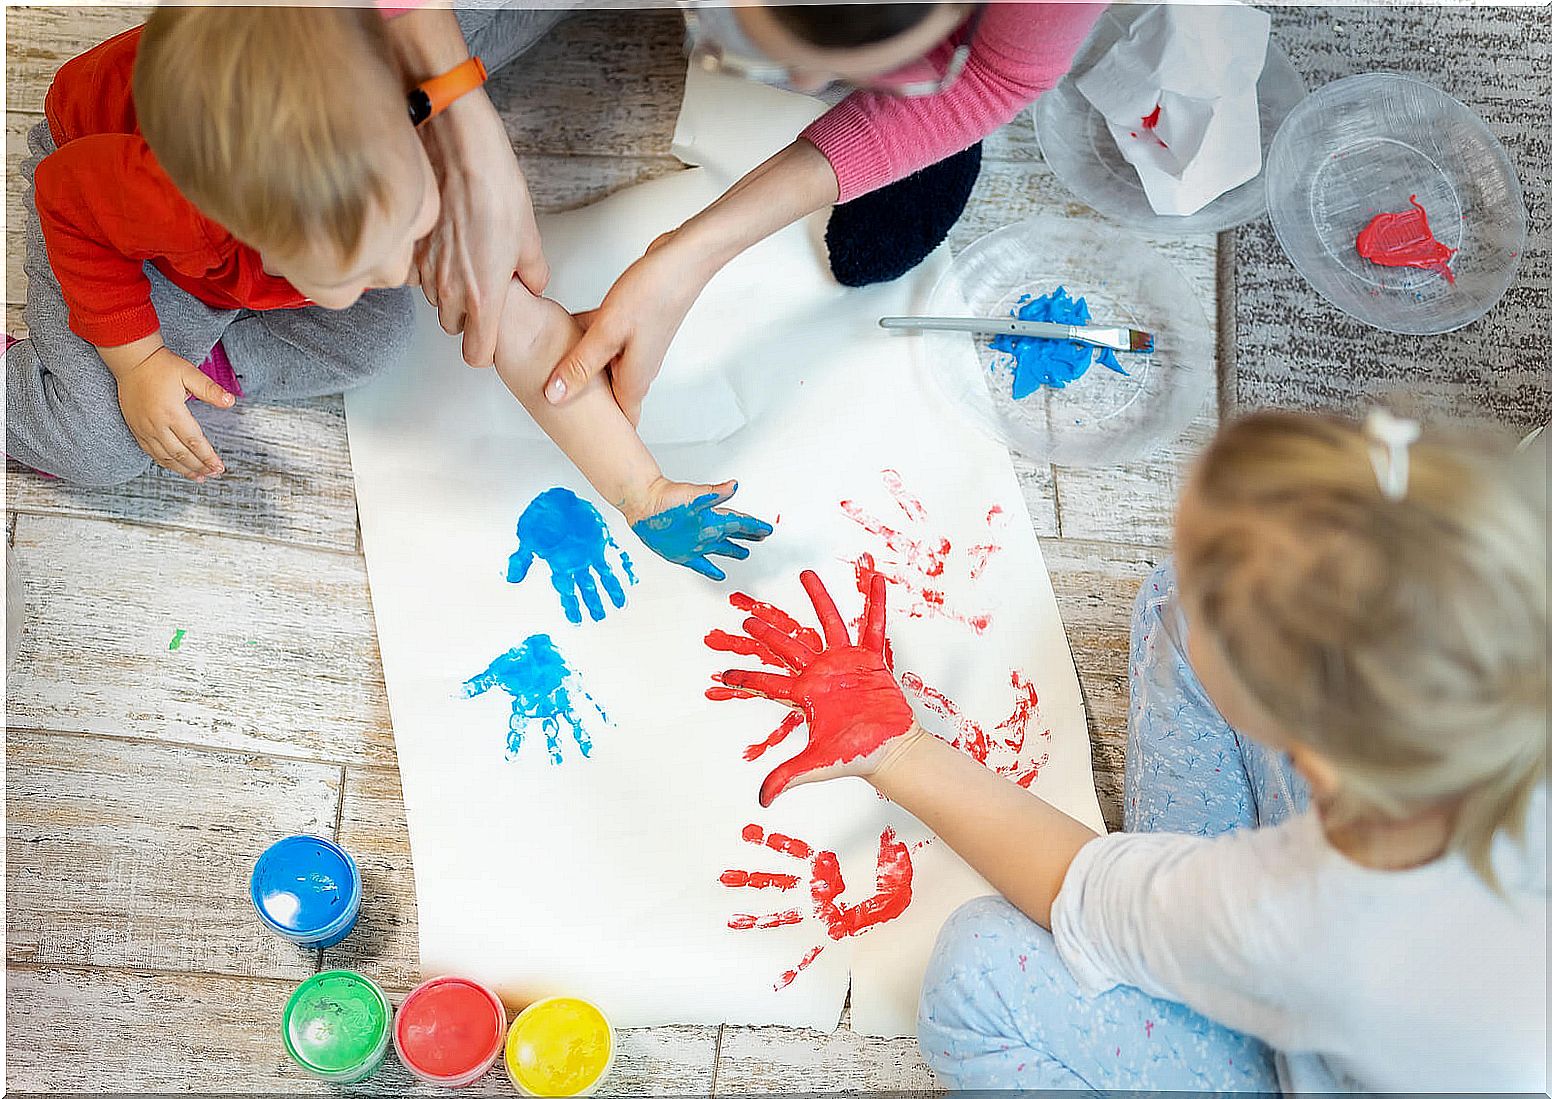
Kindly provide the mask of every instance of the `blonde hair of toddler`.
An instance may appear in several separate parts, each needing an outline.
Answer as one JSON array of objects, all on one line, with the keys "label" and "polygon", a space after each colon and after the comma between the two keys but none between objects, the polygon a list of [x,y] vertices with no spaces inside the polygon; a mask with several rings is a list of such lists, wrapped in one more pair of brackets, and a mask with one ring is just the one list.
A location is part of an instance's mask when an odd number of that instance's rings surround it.
[{"label": "blonde hair of toddler", "polygon": [[1548,703],[1547,522],[1546,471],[1475,444],[1440,442],[1426,432],[1409,450],[1407,484],[1397,499],[1382,494],[1369,443],[1359,425],[1332,417],[1261,412],[1225,426],[1199,462],[1188,484],[1189,518],[1176,532],[1180,586],[1192,627],[1208,629],[1237,681],[1278,729],[1328,758],[1338,773],[1338,794],[1321,809],[1327,820],[1402,819],[1439,806],[1454,806],[1450,843],[1494,886],[1490,849],[1500,829],[1522,835],[1527,804],[1546,775]]},{"label": "blonde hair of toddler", "polygon": [[405,94],[380,17],[372,7],[161,7],[146,22],[133,71],[133,92],[139,126],[157,160],[179,190],[207,215],[249,245],[290,254],[321,238],[348,257],[355,255],[370,209],[388,198],[384,145],[395,125],[409,126]]}]

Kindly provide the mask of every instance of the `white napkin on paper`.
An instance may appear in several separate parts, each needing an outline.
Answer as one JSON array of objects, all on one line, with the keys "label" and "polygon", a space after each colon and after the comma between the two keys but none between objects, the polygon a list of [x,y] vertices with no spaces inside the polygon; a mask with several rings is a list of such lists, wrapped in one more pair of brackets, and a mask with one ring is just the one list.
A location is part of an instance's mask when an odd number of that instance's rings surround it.
[{"label": "white napkin on paper", "polygon": [[1195,213],[1221,194],[1255,177],[1261,169],[1260,129],[1256,85],[1265,63],[1270,27],[1269,15],[1241,3],[1202,6],[1163,4],[1135,20],[1127,34],[1074,83],[1102,115],[1123,156],[1135,167],[1151,206],[1160,215],[1186,216]]}]

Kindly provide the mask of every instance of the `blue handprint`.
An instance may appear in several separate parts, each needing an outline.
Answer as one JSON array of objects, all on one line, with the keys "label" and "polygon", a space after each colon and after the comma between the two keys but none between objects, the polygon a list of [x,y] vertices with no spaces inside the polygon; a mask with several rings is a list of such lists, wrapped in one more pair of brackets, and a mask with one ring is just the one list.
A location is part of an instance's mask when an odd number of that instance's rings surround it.
[{"label": "blue handprint", "polygon": [[547,634],[529,636],[520,646],[497,657],[486,670],[463,683],[463,697],[473,698],[493,688],[506,692],[512,699],[507,740],[507,756],[515,757],[532,722],[538,722],[545,734],[546,745],[552,764],[563,763],[560,741],[561,721],[566,722],[583,757],[589,757],[592,749],[591,736],[576,709],[573,697],[573,690],[607,723],[607,715],[581,684]]},{"label": "blue handprint", "polygon": [[732,540],[759,541],[769,536],[775,528],[760,519],[735,511],[717,509],[736,492],[736,484],[721,491],[703,494],[686,503],[671,507],[633,523],[631,529],[649,548],[668,561],[679,564],[716,581],[724,580],[726,573],[709,559],[714,554],[741,560],[750,556],[749,548]]},{"label": "blue handprint", "polygon": [[615,550],[628,583],[636,582],[630,559],[619,547],[599,511],[566,488],[556,486],[538,495],[528,504],[517,522],[518,550],[509,557],[507,579],[512,584],[523,582],[536,556],[549,563],[550,577],[568,621],[581,623],[578,592],[593,621],[602,621],[605,612],[593,577],[594,573],[616,609],[626,604],[624,589],[606,557],[606,549]]}]

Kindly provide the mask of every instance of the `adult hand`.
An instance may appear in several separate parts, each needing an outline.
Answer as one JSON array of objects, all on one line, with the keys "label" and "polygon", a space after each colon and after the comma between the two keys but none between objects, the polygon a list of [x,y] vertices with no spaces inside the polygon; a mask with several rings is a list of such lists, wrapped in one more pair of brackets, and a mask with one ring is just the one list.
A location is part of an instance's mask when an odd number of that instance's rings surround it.
[{"label": "adult hand", "polygon": [[764,661],[788,668],[792,675],[730,669],[714,678],[722,685],[705,691],[709,699],[760,697],[781,701],[804,711],[808,729],[808,744],[797,755],[776,767],[762,783],[758,801],[765,808],[790,785],[846,775],[867,776],[922,732],[915,725],[911,709],[884,660],[886,581],[875,574],[866,600],[861,638],[855,645],[826,588],[814,572],[805,570],[799,578],[815,609],[824,638],[822,650],[811,645],[811,634],[779,611],[758,606],[742,626]]},{"label": "adult hand", "polygon": [[550,277],[527,185],[499,116],[482,90],[466,94],[423,128],[424,143],[435,172],[440,192],[440,214],[435,228],[417,247],[414,277],[438,311],[440,324],[448,334],[463,333],[463,357],[470,366],[491,366],[507,292],[514,273],[531,292],[541,295]]},{"label": "adult hand", "polygon": [[597,309],[576,316],[587,331],[553,370],[543,392],[551,404],[562,404],[585,389],[589,381],[608,367],[616,401],[632,424],[639,426],[642,403],[683,320],[711,276],[689,246],[676,241],[677,232],[664,233],[616,280]]}]

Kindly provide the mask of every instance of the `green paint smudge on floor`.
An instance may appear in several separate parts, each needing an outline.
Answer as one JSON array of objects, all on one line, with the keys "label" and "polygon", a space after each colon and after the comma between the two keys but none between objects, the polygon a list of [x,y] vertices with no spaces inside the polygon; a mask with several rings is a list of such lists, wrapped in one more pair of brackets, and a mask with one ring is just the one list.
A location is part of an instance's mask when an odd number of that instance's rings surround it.
[{"label": "green paint smudge on floor", "polygon": [[168,646],[168,651],[175,651],[179,649],[186,634],[186,630],[182,629],[177,629]]}]

